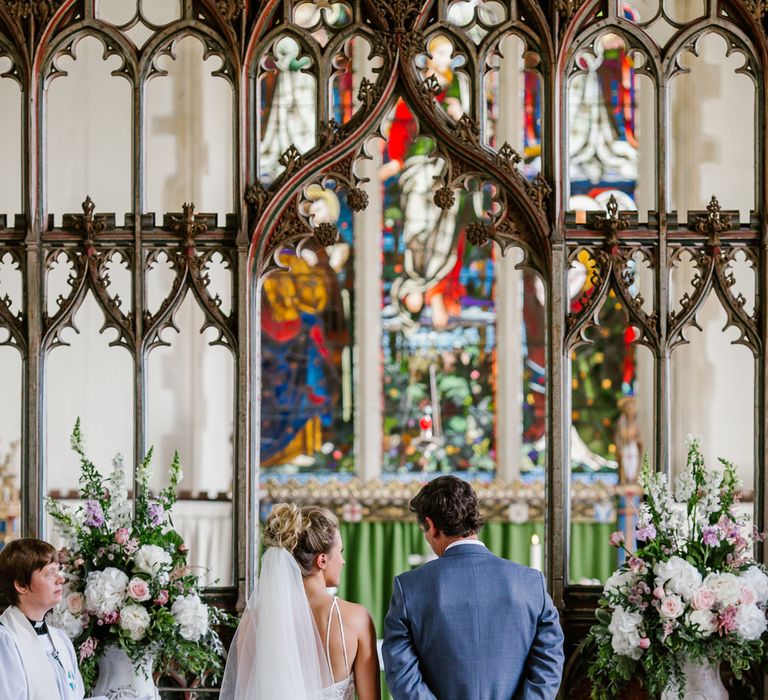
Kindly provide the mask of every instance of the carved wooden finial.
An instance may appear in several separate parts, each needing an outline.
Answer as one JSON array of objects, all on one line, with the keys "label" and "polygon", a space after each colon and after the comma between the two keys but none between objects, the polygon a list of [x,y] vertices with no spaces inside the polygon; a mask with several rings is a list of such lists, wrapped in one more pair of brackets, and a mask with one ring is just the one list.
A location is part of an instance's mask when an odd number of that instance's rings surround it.
[{"label": "carved wooden finial", "polygon": [[695,230],[699,232],[708,234],[707,245],[711,247],[718,247],[720,244],[720,233],[730,230],[731,226],[730,217],[722,214],[722,210],[717,197],[713,195],[707,208],[707,216],[698,216],[695,225]]},{"label": "carved wooden finial", "polygon": [[182,217],[173,217],[171,227],[172,230],[184,236],[182,246],[189,253],[194,253],[196,236],[206,232],[207,228],[207,224],[204,217],[194,215],[194,203],[183,203],[182,209],[183,213]]},{"label": "carved wooden finial", "polygon": [[74,226],[75,230],[83,234],[83,244],[88,255],[94,254],[95,236],[106,229],[107,225],[105,216],[94,217],[95,205],[88,194],[81,205],[84,214],[76,219]]},{"label": "carved wooden finial", "polygon": [[619,217],[619,207],[618,202],[612,193],[606,205],[606,216],[601,215],[595,216],[594,221],[595,230],[606,232],[605,248],[615,249],[618,244],[618,231],[624,230],[630,227],[631,223],[629,217]]}]

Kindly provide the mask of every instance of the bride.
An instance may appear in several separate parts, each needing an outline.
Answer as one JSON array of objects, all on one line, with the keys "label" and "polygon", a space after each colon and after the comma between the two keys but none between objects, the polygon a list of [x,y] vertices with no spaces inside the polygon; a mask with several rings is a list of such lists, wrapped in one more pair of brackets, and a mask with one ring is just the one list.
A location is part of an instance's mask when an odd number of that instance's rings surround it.
[{"label": "bride", "polygon": [[353,700],[356,692],[359,700],[380,700],[380,680],[375,630],[368,611],[361,606],[341,600],[327,592],[327,587],[337,587],[343,562],[341,538],[336,517],[325,508],[279,504],[273,509],[264,527],[264,546],[259,583],[250,600],[231,645],[220,696],[224,700]]}]

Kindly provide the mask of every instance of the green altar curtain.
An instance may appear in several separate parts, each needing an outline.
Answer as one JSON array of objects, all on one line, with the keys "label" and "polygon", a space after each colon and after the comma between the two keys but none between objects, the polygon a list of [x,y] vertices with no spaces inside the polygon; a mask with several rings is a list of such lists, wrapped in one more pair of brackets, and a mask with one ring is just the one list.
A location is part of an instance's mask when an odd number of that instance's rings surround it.
[{"label": "green altar curtain", "polygon": [[[388,607],[395,576],[412,568],[408,561],[410,555],[425,555],[428,546],[416,522],[369,522],[353,523],[341,522],[341,529],[346,565],[343,569],[338,592],[340,597],[363,605],[371,612],[379,639],[383,636],[383,623]],[[616,523],[573,523],[571,529],[570,580],[577,583],[582,578],[606,580],[616,566],[616,551],[609,546],[608,537],[616,527]],[[489,522],[480,530],[480,539],[497,555],[525,565],[529,565],[531,536],[536,533],[543,541],[544,523],[521,523]],[[390,698],[383,685],[383,698]]]}]

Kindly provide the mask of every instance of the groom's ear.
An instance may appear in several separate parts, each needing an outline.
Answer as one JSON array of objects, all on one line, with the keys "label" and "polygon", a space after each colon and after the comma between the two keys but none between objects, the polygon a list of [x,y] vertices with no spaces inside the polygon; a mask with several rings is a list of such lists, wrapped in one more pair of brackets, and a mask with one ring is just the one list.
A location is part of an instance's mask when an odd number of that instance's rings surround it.
[{"label": "groom's ear", "polygon": [[429,533],[433,536],[437,536],[440,534],[440,530],[436,526],[433,520],[429,516],[425,516],[425,532]]}]

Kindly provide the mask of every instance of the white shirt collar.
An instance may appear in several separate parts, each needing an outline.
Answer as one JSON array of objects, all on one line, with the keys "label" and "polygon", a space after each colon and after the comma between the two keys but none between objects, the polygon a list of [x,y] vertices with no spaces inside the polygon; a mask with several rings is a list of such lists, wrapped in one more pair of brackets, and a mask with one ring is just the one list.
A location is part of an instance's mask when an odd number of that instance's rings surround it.
[{"label": "white shirt collar", "polygon": [[462,545],[477,545],[485,547],[485,545],[482,541],[474,539],[462,539],[454,542],[448,545],[444,551],[446,551],[454,547]]}]

